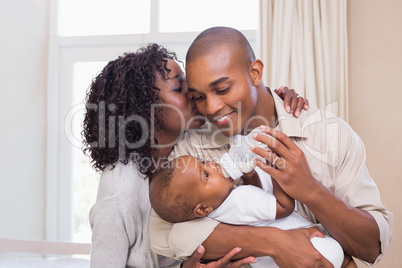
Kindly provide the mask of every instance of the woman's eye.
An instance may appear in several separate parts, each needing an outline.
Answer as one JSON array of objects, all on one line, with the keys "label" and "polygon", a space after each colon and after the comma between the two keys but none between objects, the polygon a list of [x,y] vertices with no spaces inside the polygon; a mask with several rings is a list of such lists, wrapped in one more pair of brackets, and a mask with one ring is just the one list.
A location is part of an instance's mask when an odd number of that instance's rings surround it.
[{"label": "woman's eye", "polygon": [[202,101],[204,98],[204,96],[199,96],[198,97],[194,97],[192,98],[196,101]]},{"label": "woman's eye", "polygon": [[205,164],[205,161],[201,160],[199,161],[203,164]]},{"label": "woman's eye", "polygon": [[183,87],[179,87],[181,88],[177,88],[172,91],[176,92],[181,93],[183,89]]},{"label": "woman's eye", "polygon": [[203,172],[205,173],[205,176],[208,180],[209,175],[208,172]]}]

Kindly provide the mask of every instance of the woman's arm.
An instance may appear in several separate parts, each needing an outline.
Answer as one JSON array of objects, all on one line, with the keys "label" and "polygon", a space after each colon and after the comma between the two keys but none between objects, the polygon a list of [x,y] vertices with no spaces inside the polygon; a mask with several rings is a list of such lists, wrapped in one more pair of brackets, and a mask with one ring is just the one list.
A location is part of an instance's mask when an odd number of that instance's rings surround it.
[{"label": "woman's arm", "polygon": [[[234,256],[240,252],[241,248],[237,247],[233,249],[223,257],[216,261],[207,262],[207,264],[202,264],[201,259],[205,253],[205,249],[201,244],[193,254],[189,260],[183,262],[182,267],[185,268],[236,268],[243,267],[244,264],[252,263],[256,263],[255,257],[249,257],[241,259],[236,261],[231,260],[235,258]],[[204,263],[207,261],[202,261]]]},{"label": "woman's arm", "polygon": [[90,220],[92,232],[92,238],[90,258],[91,266],[94,267],[104,268],[111,267],[126,267],[127,263],[127,258],[129,251],[129,240],[125,231],[125,225],[116,208],[119,207],[119,202],[115,198],[101,203],[95,204],[90,213]]},{"label": "woman's arm", "polygon": [[309,106],[309,103],[307,99],[305,99],[298,94],[294,89],[289,89],[288,87],[280,86],[279,88],[274,90],[275,93],[283,100],[284,100],[284,105],[287,112],[294,115],[295,117],[299,117],[302,110],[308,110]]}]

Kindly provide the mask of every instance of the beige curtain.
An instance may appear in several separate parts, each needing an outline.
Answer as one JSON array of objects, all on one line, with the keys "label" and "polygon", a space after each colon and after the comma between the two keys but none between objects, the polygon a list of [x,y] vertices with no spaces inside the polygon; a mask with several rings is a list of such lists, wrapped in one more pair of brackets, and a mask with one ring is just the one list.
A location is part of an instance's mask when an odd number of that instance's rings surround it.
[{"label": "beige curtain", "polygon": [[275,88],[280,85],[286,85],[294,89],[308,99],[311,105],[327,109],[344,119],[348,121],[348,72],[347,47],[346,0],[260,0],[261,8],[261,58],[264,63],[264,80],[266,85]]}]

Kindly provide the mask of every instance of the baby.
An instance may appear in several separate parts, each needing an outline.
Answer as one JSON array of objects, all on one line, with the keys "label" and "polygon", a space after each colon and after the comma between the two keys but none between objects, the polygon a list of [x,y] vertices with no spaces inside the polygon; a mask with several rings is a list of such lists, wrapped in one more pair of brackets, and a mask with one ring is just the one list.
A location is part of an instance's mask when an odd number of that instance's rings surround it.
[{"label": "baby", "polygon": [[[232,178],[225,177],[219,164],[212,162],[205,162],[191,156],[182,156],[169,162],[155,174],[150,185],[150,199],[152,207],[161,218],[169,222],[176,223],[207,216],[228,224],[278,227],[285,230],[289,229],[310,227],[314,225],[308,221],[294,210],[295,201],[285,193],[276,181],[272,178],[272,183],[265,181],[266,189],[259,188],[254,185],[261,185],[259,177],[269,180],[270,176],[257,168],[249,173],[242,176],[243,185],[235,186]],[[344,256],[343,250],[337,241],[326,234],[324,238],[315,237],[310,240],[315,248],[336,267],[341,267]],[[277,267],[271,257],[257,258],[258,267]],[[315,225],[325,232],[321,225]]]}]

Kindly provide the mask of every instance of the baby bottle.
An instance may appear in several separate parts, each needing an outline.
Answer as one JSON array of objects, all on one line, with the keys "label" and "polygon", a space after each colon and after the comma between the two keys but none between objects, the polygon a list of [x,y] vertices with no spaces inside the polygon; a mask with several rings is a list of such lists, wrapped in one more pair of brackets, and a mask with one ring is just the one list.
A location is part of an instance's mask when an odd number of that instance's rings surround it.
[{"label": "baby bottle", "polygon": [[252,138],[252,135],[256,133],[265,135],[270,136],[263,132],[258,128],[256,128],[246,136],[239,134],[233,137],[232,145],[228,153],[226,153],[220,158],[219,162],[222,168],[223,173],[226,177],[230,177],[235,180],[241,177],[245,173],[251,172],[255,168],[255,164],[253,160],[257,157],[258,158],[265,163],[266,161],[265,159],[255,153],[251,152],[250,147],[252,145],[268,150],[269,150],[265,144],[257,141]]}]

